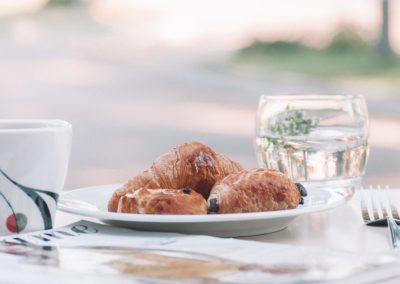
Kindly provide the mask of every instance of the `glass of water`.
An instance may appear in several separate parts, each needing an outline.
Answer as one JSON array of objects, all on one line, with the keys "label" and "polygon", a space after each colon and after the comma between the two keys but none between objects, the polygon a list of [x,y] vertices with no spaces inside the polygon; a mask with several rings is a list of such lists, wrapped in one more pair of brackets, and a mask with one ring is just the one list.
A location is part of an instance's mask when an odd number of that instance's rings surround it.
[{"label": "glass of water", "polygon": [[256,129],[256,149],[259,166],[280,171],[296,182],[301,182],[307,186],[329,189],[337,189],[351,195],[361,184],[361,179],[365,172],[369,151],[368,140],[369,128],[367,107],[364,97],[360,95],[322,94],[291,94],[287,95],[264,95],[260,98],[257,116]]}]

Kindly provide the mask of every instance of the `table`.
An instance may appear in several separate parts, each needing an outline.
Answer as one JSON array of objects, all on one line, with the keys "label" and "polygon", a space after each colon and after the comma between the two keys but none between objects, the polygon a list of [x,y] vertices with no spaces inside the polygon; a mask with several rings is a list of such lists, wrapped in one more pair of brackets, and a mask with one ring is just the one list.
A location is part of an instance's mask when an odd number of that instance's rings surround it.
[{"label": "table", "polygon": [[[343,261],[337,271],[345,271],[352,266],[352,261],[356,261],[356,265],[361,260],[377,257],[377,255],[366,255],[365,252],[392,252],[387,227],[366,227],[362,221],[359,206],[359,196],[357,192],[347,203],[332,210],[300,216],[296,219],[284,230],[270,234],[239,238],[261,243],[246,243],[245,254],[250,245],[253,249],[253,253],[247,252],[251,256],[256,252],[269,252],[272,258],[283,256],[281,248],[267,244],[261,245],[262,241],[272,244],[282,244],[298,246],[299,250],[288,249],[292,252],[299,252],[299,254],[290,254],[290,258],[295,264],[308,263],[313,267],[314,263],[321,264],[323,269],[326,258],[329,267],[337,261]],[[11,273],[3,273],[0,279],[0,283],[9,283],[13,282],[24,284],[30,283],[31,279],[40,279],[44,283],[51,283],[62,279],[63,283],[73,283],[85,277],[84,283],[115,283],[115,275],[106,273],[101,275],[82,269],[82,265],[87,268],[88,261],[93,264],[93,256],[99,257],[95,252],[87,252],[75,259],[70,257],[77,254],[73,251],[56,249],[55,253],[57,262],[61,254],[63,261],[61,267],[69,267],[68,273],[44,265],[40,266],[23,265],[23,261],[14,258],[13,261],[3,259],[2,265],[4,270]],[[354,282],[359,284],[360,278],[365,284],[371,282],[371,277],[385,284],[399,284],[398,263],[393,263],[375,270],[370,269],[359,275],[355,274],[348,278],[338,279],[332,283],[338,284],[349,283],[349,279],[359,279]],[[95,219],[82,217],[58,211],[55,226],[60,227],[73,223],[83,219],[94,222],[101,222]],[[221,239],[213,239],[213,243],[208,243],[212,250],[219,250],[227,240]],[[400,205],[400,190],[391,190],[392,201]],[[231,250],[230,258],[236,254],[236,260],[243,260],[243,250]],[[136,283],[129,277],[119,277],[119,283]],[[128,232],[125,236],[125,240],[131,244],[135,237]],[[101,236],[95,243],[101,243],[110,239]],[[385,254],[379,257],[393,258],[397,259],[397,255]],[[185,247],[185,241],[174,244],[180,248]],[[104,228],[112,235],[116,231],[109,227]],[[336,254],[338,250],[356,254]],[[310,262],[304,261],[304,255],[310,256]],[[202,253],[202,247],[198,245],[198,252]],[[200,237],[202,242],[208,242],[204,239],[211,239]],[[340,258],[329,258],[333,255],[338,255]],[[123,236],[123,232],[117,234],[119,238]],[[309,250],[299,247],[317,248]],[[134,241],[144,241],[140,237]],[[186,243],[192,246],[192,240]],[[323,252],[332,248],[335,252],[329,251]],[[16,270],[24,272],[15,274]],[[41,254],[31,254],[36,257]],[[149,239],[144,239],[145,244]],[[47,253],[42,255],[48,257]],[[74,259],[71,266],[71,259]],[[95,264],[96,270],[99,267]],[[292,281],[297,281],[295,277]]]},{"label": "table", "polygon": [[[311,246],[326,249],[331,249],[352,252],[383,252],[391,249],[391,245],[389,241],[389,236],[387,228],[383,227],[375,227],[365,226],[361,218],[359,202],[359,193],[356,193],[346,204],[331,210],[301,216],[296,219],[285,229],[281,231],[269,234],[249,237],[242,237],[241,239],[292,245]],[[58,211],[56,219],[56,227],[65,225],[82,219],[82,217]],[[391,197],[393,197],[393,201],[400,205],[400,190],[391,190]],[[96,219],[84,218],[87,220],[98,222]]]},{"label": "table", "polygon": [[[349,202],[332,210],[302,216],[294,220],[287,229],[267,235],[244,238],[259,241],[295,245],[314,246],[324,248],[339,250],[343,250],[356,253],[359,252],[383,252],[391,249],[388,230],[386,227],[376,227],[366,226],[363,222],[361,217],[359,193],[356,193]],[[393,190],[393,196],[398,200],[397,204],[400,204],[400,190],[396,191]]]}]

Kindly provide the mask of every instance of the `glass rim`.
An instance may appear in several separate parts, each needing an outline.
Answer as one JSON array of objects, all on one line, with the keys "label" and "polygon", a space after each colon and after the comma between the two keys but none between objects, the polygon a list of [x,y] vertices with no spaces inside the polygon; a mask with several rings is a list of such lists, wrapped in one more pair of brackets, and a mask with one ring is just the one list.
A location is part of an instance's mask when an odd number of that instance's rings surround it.
[{"label": "glass rim", "polygon": [[39,132],[55,131],[59,131],[72,128],[72,125],[68,122],[63,120],[53,119],[0,119],[0,134],[6,133]]},{"label": "glass rim", "polygon": [[328,93],[320,92],[301,92],[297,93],[280,93],[262,94],[259,99],[278,100],[291,100],[306,101],[331,100],[338,100],[343,101],[360,99],[361,100],[365,100],[365,96],[361,94],[332,93],[326,92]]}]

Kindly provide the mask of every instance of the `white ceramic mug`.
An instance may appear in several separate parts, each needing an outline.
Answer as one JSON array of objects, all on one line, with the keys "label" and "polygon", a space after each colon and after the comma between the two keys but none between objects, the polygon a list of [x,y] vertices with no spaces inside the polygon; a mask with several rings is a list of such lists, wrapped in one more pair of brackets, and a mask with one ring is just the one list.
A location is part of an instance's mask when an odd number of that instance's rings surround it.
[{"label": "white ceramic mug", "polygon": [[0,120],[0,235],[4,235],[52,228],[54,220],[59,195],[62,190],[66,176],[71,148],[72,129],[69,123],[59,120]]}]

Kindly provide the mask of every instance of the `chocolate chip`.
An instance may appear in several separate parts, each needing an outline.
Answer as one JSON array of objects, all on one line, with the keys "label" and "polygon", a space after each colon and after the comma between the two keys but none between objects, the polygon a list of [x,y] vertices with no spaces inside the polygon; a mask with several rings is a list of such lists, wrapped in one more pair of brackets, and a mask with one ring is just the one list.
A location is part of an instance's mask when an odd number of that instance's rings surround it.
[{"label": "chocolate chip", "polygon": [[218,213],[219,209],[218,201],[217,198],[214,198],[209,200],[210,205],[209,209],[209,213]]},{"label": "chocolate chip", "polygon": [[191,193],[191,189],[188,187],[186,187],[182,189],[182,192],[186,194],[190,194]]},{"label": "chocolate chip", "polygon": [[307,191],[303,185],[299,183],[295,183],[295,184],[299,191],[301,195],[301,196],[306,197],[307,195]]}]

